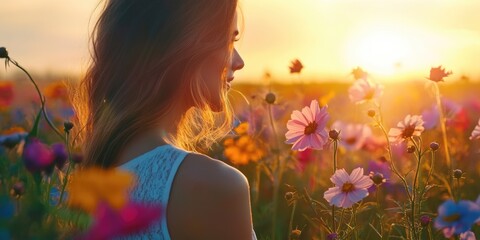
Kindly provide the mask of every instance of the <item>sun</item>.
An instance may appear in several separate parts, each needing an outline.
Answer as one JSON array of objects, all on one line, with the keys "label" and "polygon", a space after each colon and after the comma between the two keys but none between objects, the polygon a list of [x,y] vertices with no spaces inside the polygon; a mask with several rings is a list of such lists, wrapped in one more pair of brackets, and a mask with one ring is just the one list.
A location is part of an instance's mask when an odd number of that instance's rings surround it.
[{"label": "sun", "polygon": [[411,53],[411,48],[408,39],[407,39],[398,33],[391,30],[374,30],[372,29],[357,33],[348,39],[345,54],[346,63],[353,68],[353,67],[360,66],[368,72],[385,76],[391,76],[401,69],[405,61]]}]

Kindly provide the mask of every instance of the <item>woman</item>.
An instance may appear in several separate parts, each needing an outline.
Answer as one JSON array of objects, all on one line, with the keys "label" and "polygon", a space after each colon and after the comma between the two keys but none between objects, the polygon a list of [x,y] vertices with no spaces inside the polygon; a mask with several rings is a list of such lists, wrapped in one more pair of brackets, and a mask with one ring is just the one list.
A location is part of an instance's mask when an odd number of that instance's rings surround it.
[{"label": "woman", "polygon": [[[248,181],[241,172],[221,162],[199,153],[206,150],[212,143],[231,129],[231,111],[226,95],[235,72],[245,65],[233,45],[238,33],[236,12],[237,0],[107,0],[96,26],[92,37],[93,47],[92,62],[81,85],[84,92],[83,120],[86,124],[85,147],[87,164],[105,167],[119,167],[134,172],[137,177],[137,185],[132,194],[133,200],[163,204],[167,213],[162,221],[134,238],[173,239],[255,239],[252,224]],[[218,115],[223,115],[220,123]]]}]

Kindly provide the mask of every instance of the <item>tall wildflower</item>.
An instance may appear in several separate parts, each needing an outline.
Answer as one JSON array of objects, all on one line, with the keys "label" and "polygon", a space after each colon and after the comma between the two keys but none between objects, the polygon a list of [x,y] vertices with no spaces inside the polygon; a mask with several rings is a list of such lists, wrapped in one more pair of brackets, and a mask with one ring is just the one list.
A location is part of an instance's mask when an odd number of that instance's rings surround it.
[{"label": "tall wildflower", "polygon": [[360,104],[369,101],[373,100],[378,101],[378,100],[383,94],[383,86],[380,85],[369,80],[361,78],[353,83],[353,85],[349,88],[348,93],[349,91],[349,97],[351,101],[357,104]]},{"label": "tall wildflower", "polygon": [[285,135],[287,144],[293,144],[292,150],[296,150],[303,151],[308,148],[319,149],[323,149],[323,146],[328,142],[328,134],[325,128],[330,116],[327,111],[327,107],[320,108],[317,100],[312,100],[310,106],[304,107],[302,111],[294,110],[291,115],[291,119],[287,123],[287,127],[288,131]]}]

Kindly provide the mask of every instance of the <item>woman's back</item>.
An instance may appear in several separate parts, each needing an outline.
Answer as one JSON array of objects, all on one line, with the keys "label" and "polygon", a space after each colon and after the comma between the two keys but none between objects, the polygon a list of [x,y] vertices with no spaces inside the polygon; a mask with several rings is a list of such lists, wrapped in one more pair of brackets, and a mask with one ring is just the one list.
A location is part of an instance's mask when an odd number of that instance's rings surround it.
[{"label": "woman's back", "polygon": [[251,223],[248,183],[243,175],[235,169],[219,161],[200,154],[190,153],[167,144],[155,148],[123,164],[120,168],[133,172],[137,177],[137,185],[130,195],[133,200],[149,203],[161,203],[165,208],[165,214],[160,222],[156,223],[146,231],[131,237],[133,239],[226,239],[255,239],[254,234],[250,234],[252,228]]}]

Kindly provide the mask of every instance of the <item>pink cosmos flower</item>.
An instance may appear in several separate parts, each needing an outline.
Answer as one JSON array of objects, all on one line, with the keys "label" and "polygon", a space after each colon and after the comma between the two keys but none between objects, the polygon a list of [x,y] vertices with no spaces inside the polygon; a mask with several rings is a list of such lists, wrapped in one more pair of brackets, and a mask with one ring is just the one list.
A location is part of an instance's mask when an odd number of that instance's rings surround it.
[{"label": "pink cosmos flower", "polygon": [[291,119],[287,123],[287,127],[288,131],[285,135],[287,144],[293,144],[292,150],[296,150],[303,151],[308,148],[319,149],[323,149],[323,146],[328,142],[328,134],[325,128],[330,116],[327,111],[327,107],[320,108],[317,100],[312,100],[310,106],[304,107],[301,112],[295,109],[291,115]]},{"label": "pink cosmos flower", "polygon": [[473,130],[469,139],[472,140],[480,139],[480,119],[479,119],[478,123],[474,130]]},{"label": "pink cosmos flower", "polygon": [[391,128],[388,133],[390,142],[399,143],[413,136],[420,136],[424,129],[423,125],[424,123],[422,116],[418,115],[407,115],[403,121],[399,122],[395,128]]},{"label": "pink cosmos flower", "polygon": [[376,83],[374,83],[366,79],[358,79],[360,80],[355,81],[353,85],[349,88],[349,97],[351,101],[357,104],[359,104],[372,100],[377,100],[382,96],[383,92],[383,86],[380,85]]},{"label": "pink cosmos flower", "polygon": [[369,195],[368,188],[372,186],[373,182],[370,177],[364,174],[364,169],[359,167],[359,168],[354,169],[350,175],[344,169],[340,169],[336,170],[334,175],[330,179],[336,186],[328,189],[324,194],[324,198],[332,205],[343,208],[349,208],[355,203],[361,200]]},{"label": "pink cosmos flower", "polygon": [[461,233],[460,236],[460,240],[476,240],[476,238],[475,234],[471,231],[466,231],[468,232]]},{"label": "pink cosmos flower", "polygon": [[340,134],[340,142],[341,146],[345,147],[345,149],[352,151],[361,149],[365,142],[367,138],[371,136],[372,132],[371,128],[364,124],[353,124],[349,123],[347,124],[340,121],[337,121],[333,123],[331,128],[337,130]]}]

